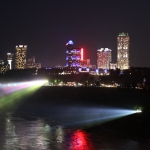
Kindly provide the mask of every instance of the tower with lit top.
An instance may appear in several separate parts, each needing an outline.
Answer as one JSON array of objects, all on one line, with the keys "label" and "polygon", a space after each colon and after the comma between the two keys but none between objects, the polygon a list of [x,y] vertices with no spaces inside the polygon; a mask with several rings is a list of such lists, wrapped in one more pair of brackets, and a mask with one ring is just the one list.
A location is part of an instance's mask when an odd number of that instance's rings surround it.
[{"label": "tower with lit top", "polygon": [[7,53],[7,60],[10,67],[10,71],[12,68],[12,62],[13,54],[11,53]]},{"label": "tower with lit top", "polygon": [[123,31],[123,33],[119,33],[118,37],[117,38],[117,67],[122,70],[129,69],[130,65],[130,52],[129,54],[130,50],[129,52],[130,48],[129,50],[130,46],[130,38],[128,34],[129,33],[124,33]]},{"label": "tower with lit top", "polygon": [[74,48],[73,45],[74,44],[72,40],[70,40],[66,45],[67,48],[66,53],[66,67],[80,67],[81,63],[81,60],[83,60],[83,48]]},{"label": "tower with lit top", "polygon": [[16,46],[15,59],[15,68],[18,69],[25,69],[26,65],[26,57],[27,45],[18,45]]}]

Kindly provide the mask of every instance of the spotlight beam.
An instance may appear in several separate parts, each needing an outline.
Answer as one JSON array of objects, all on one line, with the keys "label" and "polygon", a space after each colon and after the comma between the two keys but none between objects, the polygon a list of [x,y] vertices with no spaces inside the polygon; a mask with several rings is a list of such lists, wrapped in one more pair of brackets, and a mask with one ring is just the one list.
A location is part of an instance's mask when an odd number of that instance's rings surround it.
[{"label": "spotlight beam", "polygon": [[8,90],[5,92],[3,88],[4,88],[6,87],[1,87],[2,92],[0,92],[4,95],[1,95],[0,100],[0,110],[2,110],[9,106],[10,107],[14,107],[16,106],[16,102],[19,100],[20,102],[25,98],[28,96],[30,96],[44,84],[48,81],[44,80],[41,80],[39,81],[35,81],[25,82],[19,83],[17,87],[9,87],[10,90]]},{"label": "spotlight beam", "polygon": [[62,124],[65,126],[93,126],[96,124],[100,124],[117,119],[128,116],[129,115],[137,113],[137,111],[135,110],[122,109],[106,107],[101,107],[97,108],[91,107],[72,107],[70,106],[66,107],[61,106],[57,107],[50,108],[49,109],[53,115],[51,116],[56,118],[60,121],[61,119]]},{"label": "spotlight beam", "polygon": [[[117,119],[119,119],[119,118],[127,116],[127,114],[121,114],[117,115],[114,115],[106,117],[102,117],[86,120],[80,121],[76,121],[70,124],[70,123],[64,125],[88,125],[92,123],[93,124],[98,124],[96,123],[101,124],[102,124],[102,123]],[[130,115],[129,113],[128,115]]]}]

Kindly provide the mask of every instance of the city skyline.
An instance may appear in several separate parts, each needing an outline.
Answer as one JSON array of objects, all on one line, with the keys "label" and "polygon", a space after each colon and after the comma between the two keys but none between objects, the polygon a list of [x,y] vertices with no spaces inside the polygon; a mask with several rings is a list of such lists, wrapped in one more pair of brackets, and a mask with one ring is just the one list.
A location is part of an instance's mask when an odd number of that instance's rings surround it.
[{"label": "city skyline", "polygon": [[75,46],[84,48],[84,58],[90,58],[91,64],[96,65],[97,63],[97,49],[104,47],[109,47],[112,51],[112,63],[117,63],[117,38],[118,34],[124,32],[129,33],[131,41],[130,42],[130,66],[141,67],[150,67],[149,59],[150,55],[149,49],[150,45],[148,41],[150,34],[149,28],[150,23],[149,10],[149,3],[145,1],[137,0],[128,1],[128,0],[121,1],[117,0],[113,1],[105,0],[93,1],[89,0],[85,1],[73,1],[63,0],[65,1],[58,0],[49,2],[48,0],[42,1],[38,0],[34,1],[18,1],[20,0],[12,1],[9,0],[1,2],[0,7],[1,17],[0,15],[1,23],[1,35],[0,39],[1,43],[0,52],[0,58],[7,62],[7,53],[15,53],[15,45],[28,45],[27,54],[27,58],[36,57],[37,62],[41,62],[42,67],[54,67],[58,65],[65,66],[66,62],[65,58],[66,42],[70,40],[74,41]]}]

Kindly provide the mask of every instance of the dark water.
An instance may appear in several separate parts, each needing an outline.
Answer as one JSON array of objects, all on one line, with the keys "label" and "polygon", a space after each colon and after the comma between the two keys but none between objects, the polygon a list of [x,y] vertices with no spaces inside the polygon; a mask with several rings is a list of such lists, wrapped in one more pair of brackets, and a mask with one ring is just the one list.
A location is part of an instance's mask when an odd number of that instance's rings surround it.
[{"label": "dark water", "polygon": [[[62,111],[60,106],[66,106],[65,108],[73,106],[78,103],[77,107],[81,104],[83,106],[88,103],[88,107],[95,104],[98,105],[97,101],[100,95],[95,93],[99,91],[92,91],[88,97],[89,91],[85,90],[80,93],[81,90],[77,89],[80,96],[74,93],[78,92],[71,89],[69,97],[60,89],[56,89],[51,92],[45,92],[45,88],[44,90],[40,91],[31,97],[21,102],[21,98],[19,102],[15,103],[16,107],[13,109],[8,108],[0,112],[0,150],[150,150],[150,134],[149,115],[147,112],[143,115],[133,115],[118,119],[115,121],[110,121],[105,123],[92,125],[93,126],[81,126],[65,125],[66,121],[72,124],[72,119],[65,119],[64,114],[69,116],[69,112],[64,110]],[[107,101],[107,99],[111,99],[111,103],[122,106],[124,102],[127,106],[131,106],[135,101],[139,103],[139,99],[148,97],[147,99],[149,100],[149,91],[146,96],[145,93],[133,92],[127,93],[123,91],[117,95],[118,91],[114,92],[110,91],[109,95],[105,90],[99,94],[101,95],[100,99],[105,101],[103,103]],[[116,102],[112,103],[112,97],[113,95],[118,102],[121,95],[125,100],[129,98],[129,101],[123,101],[120,103]],[[147,101],[144,101],[143,106],[148,105]],[[92,103],[89,103],[90,99],[92,94]],[[79,99],[78,102],[74,99]],[[80,94],[84,92],[86,94]],[[134,99],[138,99],[137,101]],[[106,104],[108,104],[109,100]]]},{"label": "dark water", "polygon": [[148,150],[150,147],[150,142],[146,140],[146,141],[135,140],[127,138],[119,138],[115,132],[116,131],[110,131],[105,128],[101,129],[96,128],[91,130],[76,128],[66,128],[51,118],[46,115],[42,117],[37,115],[33,113],[24,112],[20,112],[14,113],[9,112],[0,115],[0,150]]}]

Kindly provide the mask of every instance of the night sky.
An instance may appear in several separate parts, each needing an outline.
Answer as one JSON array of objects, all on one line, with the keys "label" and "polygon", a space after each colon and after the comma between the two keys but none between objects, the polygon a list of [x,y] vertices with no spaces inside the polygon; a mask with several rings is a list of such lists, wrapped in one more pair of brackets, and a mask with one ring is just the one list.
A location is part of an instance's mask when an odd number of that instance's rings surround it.
[{"label": "night sky", "polygon": [[27,59],[35,55],[36,62],[41,62],[42,67],[54,67],[57,65],[65,66],[66,62],[66,43],[70,40],[74,41],[74,46],[84,48],[84,59],[91,59],[91,64],[96,66],[97,53],[97,49],[104,48],[108,48],[112,49],[112,62],[116,64],[117,58],[117,35],[122,32],[128,33],[130,37],[130,66],[141,67],[150,67],[150,0],[0,0],[0,59],[3,59],[7,63],[6,59],[7,57],[6,53],[8,52],[15,53],[15,46],[17,45],[25,44],[28,46],[27,51]]}]

